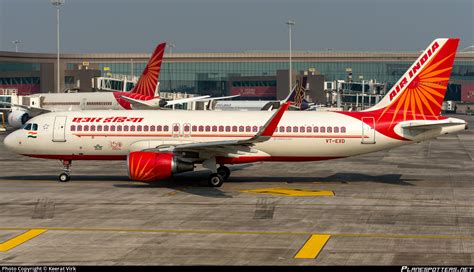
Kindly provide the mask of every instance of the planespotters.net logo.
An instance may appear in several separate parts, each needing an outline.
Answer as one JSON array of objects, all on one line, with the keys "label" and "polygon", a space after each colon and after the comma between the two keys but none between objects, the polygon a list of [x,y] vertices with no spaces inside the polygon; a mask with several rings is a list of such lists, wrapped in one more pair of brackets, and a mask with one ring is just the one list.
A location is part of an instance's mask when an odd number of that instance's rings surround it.
[{"label": "planespotters.net logo", "polygon": [[412,266],[414,267],[406,266],[402,266],[401,271],[402,272],[474,272],[474,266],[463,267],[459,267],[453,266],[443,267],[419,266]]}]

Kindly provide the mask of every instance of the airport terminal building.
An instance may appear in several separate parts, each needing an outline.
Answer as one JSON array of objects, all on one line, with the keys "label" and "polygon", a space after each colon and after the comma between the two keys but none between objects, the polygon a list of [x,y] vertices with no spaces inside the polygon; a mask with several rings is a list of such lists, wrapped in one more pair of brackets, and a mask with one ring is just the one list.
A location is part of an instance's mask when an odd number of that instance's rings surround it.
[{"label": "airport terminal building", "polygon": [[[213,96],[241,94],[241,99],[282,99],[288,94],[288,52],[256,51],[229,53],[165,53],[160,76],[160,91],[185,92],[189,94],[209,94]],[[347,80],[350,70],[354,81],[369,80],[386,84],[388,89],[396,82],[416,59],[421,52],[350,52],[328,51],[321,52],[303,51],[294,51],[293,56],[293,66],[294,74],[310,73],[322,76],[324,81]],[[93,85],[91,78],[110,75],[121,75],[133,78],[140,75],[150,55],[149,53],[99,53],[95,54],[60,54],[60,90],[76,87],[81,91],[90,91]],[[0,89],[17,89],[18,93],[24,95],[42,92],[56,92],[56,54],[13,52],[0,52]],[[474,102],[474,51],[470,48],[457,52],[446,100]]]}]

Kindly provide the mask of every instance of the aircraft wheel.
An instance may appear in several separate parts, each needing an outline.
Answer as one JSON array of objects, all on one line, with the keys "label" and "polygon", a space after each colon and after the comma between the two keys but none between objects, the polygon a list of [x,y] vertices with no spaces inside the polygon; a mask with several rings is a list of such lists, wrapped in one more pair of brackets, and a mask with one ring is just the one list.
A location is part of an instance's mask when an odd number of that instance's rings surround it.
[{"label": "aircraft wheel", "polygon": [[58,181],[61,182],[68,182],[70,179],[70,175],[67,173],[61,173],[58,178]]},{"label": "aircraft wheel", "polygon": [[231,173],[230,169],[228,167],[224,166],[219,166],[221,167],[217,168],[217,173],[221,176],[222,176],[224,180],[227,180],[229,177]]},{"label": "aircraft wheel", "polygon": [[214,173],[210,175],[208,179],[208,185],[211,187],[221,187],[223,185],[224,179],[222,176],[216,173]]}]

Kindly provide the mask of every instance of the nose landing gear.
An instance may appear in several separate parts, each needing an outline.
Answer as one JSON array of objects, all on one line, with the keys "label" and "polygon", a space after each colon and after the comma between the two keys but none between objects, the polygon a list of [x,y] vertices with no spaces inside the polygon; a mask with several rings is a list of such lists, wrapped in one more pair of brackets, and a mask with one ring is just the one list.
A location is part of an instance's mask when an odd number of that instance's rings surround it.
[{"label": "nose landing gear", "polygon": [[61,182],[68,182],[70,179],[70,167],[72,163],[72,161],[68,160],[62,160],[63,168],[63,173],[61,173],[58,177],[58,181]]}]

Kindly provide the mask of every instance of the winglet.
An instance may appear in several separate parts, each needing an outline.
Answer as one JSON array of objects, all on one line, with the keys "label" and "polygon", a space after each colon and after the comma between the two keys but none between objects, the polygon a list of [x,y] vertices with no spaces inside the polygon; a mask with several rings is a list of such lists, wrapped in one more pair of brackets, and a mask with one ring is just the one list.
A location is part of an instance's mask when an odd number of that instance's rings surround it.
[{"label": "winglet", "polygon": [[263,131],[261,131],[259,136],[265,136],[270,137],[272,136],[282,117],[284,113],[289,107],[291,103],[292,102],[285,102],[278,110],[267,122],[262,128]]},{"label": "winglet", "polygon": [[239,141],[239,143],[244,144],[248,144],[258,142],[262,142],[266,141],[272,137],[284,113],[289,107],[291,103],[292,102],[287,102],[281,105],[281,106],[272,116],[265,124],[257,134],[251,138],[247,140]]}]

